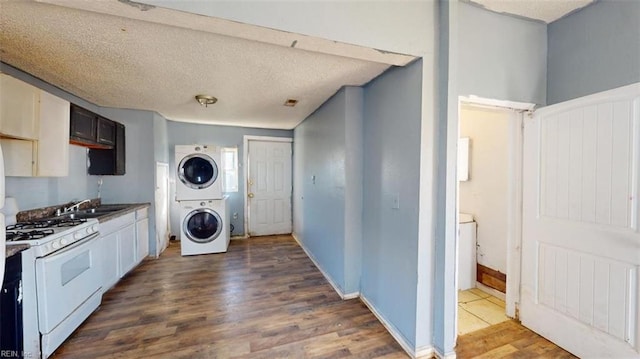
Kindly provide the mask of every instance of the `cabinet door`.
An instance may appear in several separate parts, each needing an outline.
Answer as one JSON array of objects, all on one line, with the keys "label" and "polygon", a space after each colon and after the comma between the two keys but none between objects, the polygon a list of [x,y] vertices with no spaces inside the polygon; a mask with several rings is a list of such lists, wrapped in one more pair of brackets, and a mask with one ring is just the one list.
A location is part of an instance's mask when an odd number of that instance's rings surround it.
[{"label": "cabinet door", "polygon": [[0,144],[1,144],[4,157],[5,176],[29,177],[34,175],[34,141],[29,140],[7,139],[0,139]]},{"label": "cabinet door", "polygon": [[77,140],[95,142],[96,138],[96,115],[90,111],[74,105],[71,105],[71,114],[70,137]]},{"label": "cabinet door", "polygon": [[119,277],[121,278],[137,265],[135,252],[136,242],[136,233],[135,224],[132,224],[118,231],[118,257]]},{"label": "cabinet door", "polygon": [[101,240],[103,248],[102,264],[103,270],[103,292],[105,292],[118,282],[119,278],[118,243],[118,233],[116,232],[103,236]]},{"label": "cabinet door", "polygon": [[40,90],[35,87],[14,78],[5,74],[0,74],[0,133],[6,136],[24,139],[37,139],[38,131],[39,103]]},{"label": "cabinet door", "polygon": [[115,162],[115,175],[124,175],[126,171],[125,170],[126,155],[125,136],[125,127],[123,124],[117,123],[116,126]]},{"label": "cabinet door", "polygon": [[69,149],[69,136],[70,106],[69,102],[43,91],[42,90],[40,102],[40,118],[39,135],[37,145],[36,176],[64,177],[68,175]]},{"label": "cabinet door", "polygon": [[89,159],[89,164],[88,173],[91,175],[125,175],[125,126],[119,123],[115,123],[115,146],[111,149],[90,149],[88,153]]},{"label": "cabinet door", "polygon": [[112,146],[115,145],[116,129],[116,124],[112,121],[102,117],[97,117],[97,142],[101,144]]},{"label": "cabinet door", "polygon": [[137,252],[136,250],[137,259],[136,263],[140,263],[145,258],[149,255],[149,222],[148,218],[145,218],[137,221],[136,226]]}]

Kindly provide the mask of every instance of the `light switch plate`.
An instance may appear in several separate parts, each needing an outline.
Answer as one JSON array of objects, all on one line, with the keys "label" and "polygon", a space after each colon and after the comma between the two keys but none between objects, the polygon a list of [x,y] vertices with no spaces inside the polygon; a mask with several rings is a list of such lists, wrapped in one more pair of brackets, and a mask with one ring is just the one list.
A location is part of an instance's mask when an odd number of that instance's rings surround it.
[{"label": "light switch plate", "polygon": [[393,198],[392,209],[399,209],[400,207],[400,205],[399,200],[400,202],[399,194],[397,193],[393,195]]}]

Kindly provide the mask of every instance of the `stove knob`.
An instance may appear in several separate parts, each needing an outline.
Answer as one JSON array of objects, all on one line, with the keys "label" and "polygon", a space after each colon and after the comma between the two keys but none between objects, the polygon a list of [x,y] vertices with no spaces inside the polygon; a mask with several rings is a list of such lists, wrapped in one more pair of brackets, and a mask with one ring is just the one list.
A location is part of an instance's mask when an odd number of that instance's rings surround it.
[{"label": "stove knob", "polygon": [[52,244],[52,248],[54,249],[58,249],[62,247],[61,246],[59,242],[58,241],[54,241]]},{"label": "stove knob", "polygon": [[91,234],[92,232],[91,228],[89,227],[88,228],[87,227],[85,231],[87,234]]},{"label": "stove knob", "polygon": [[73,234],[74,239],[77,239],[75,240],[82,238],[83,235],[81,234],[83,233],[77,232]]},{"label": "stove knob", "polygon": [[68,243],[67,238],[62,238],[60,241],[61,244],[63,245],[67,245]]},{"label": "stove knob", "polygon": [[95,225],[91,226],[92,233],[93,232],[97,232],[98,230],[98,225]]}]

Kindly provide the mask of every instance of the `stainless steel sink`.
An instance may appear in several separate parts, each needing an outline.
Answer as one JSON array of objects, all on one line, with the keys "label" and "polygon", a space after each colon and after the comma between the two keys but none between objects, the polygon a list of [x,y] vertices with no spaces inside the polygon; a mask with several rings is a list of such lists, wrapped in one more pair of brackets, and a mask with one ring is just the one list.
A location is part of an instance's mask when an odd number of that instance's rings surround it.
[{"label": "stainless steel sink", "polygon": [[73,212],[73,213],[84,214],[96,214],[103,215],[107,213],[116,212],[122,210],[126,208],[126,206],[110,206],[106,205],[108,206],[102,206],[95,208],[86,209]]},{"label": "stainless steel sink", "polygon": [[83,211],[79,211],[81,212],[76,212],[64,214],[56,217],[54,218],[67,219],[79,219],[96,218],[104,215],[106,213],[102,212],[88,213],[83,213]]}]

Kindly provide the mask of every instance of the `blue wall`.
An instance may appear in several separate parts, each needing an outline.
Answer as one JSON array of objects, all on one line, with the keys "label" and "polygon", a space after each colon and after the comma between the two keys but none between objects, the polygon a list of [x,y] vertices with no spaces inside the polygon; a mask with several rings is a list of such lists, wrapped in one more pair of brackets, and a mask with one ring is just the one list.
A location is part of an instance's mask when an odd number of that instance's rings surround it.
[{"label": "blue wall", "polygon": [[457,93],[461,95],[475,95],[493,99],[528,102],[545,105],[546,95],[547,30],[545,24],[495,13],[467,3],[456,2],[457,11],[452,13],[451,25],[457,27],[450,40],[457,41],[456,54],[450,54],[452,69],[456,70]]},{"label": "blue wall", "polygon": [[[422,65],[421,60],[402,68],[393,68],[365,86],[364,101],[364,186],[361,294],[404,338],[414,348],[416,343],[416,319],[418,231],[418,224],[420,176],[420,152]],[[399,209],[392,209],[395,197],[399,198]]]},{"label": "blue wall", "polygon": [[600,0],[586,8],[550,24],[548,28],[548,78],[547,103],[552,104],[634,83],[640,82],[640,1]]},{"label": "blue wall", "polygon": [[[187,123],[171,121],[167,121],[168,145],[171,182],[170,203],[171,207],[170,211],[172,234],[179,236],[179,208],[175,198],[175,154],[174,149],[175,145],[200,144],[212,144],[225,147],[238,146],[239,165],[242,166],[243,152],[243,141],[244,135],[283,137],[293,137],[293,130],[274,130],[198,124]],[[230,213],[238,213],[238,219],[230,219],[234,227],[233,235],[240,235],[244,233],[244,179],[243,168],[239,167],[239,193],[229,193]]]},{"label": "blue wall", "polygon": [[[108,108],[99,108],[97,112],[110,119],[125,124],[126,167],[124,176],[103,176],[102,203],[141,203],[146,202],[150,203],[149,215],[150,253],[155,253],[156,249],[155,232],[155,179],[154,138],[154,128],[156,113],[148,111]],[[99,176],[90,176],[96,180]]]},{"label": "blue wall", "polygon": [[471,4],[458,1],[442,1],[439,16],[440,29],[438,59],[439,82],[437,92],[438,111],[435,136],[436,146],[435,211],[434,276],[432,313],[433,317],[433,345],[440,354],[447,355],[453,352],[455,343],[456,293],[455,281],[456,265],[456,237],[457,195],[456,162],[458,130],[458,106],[459,96],[474,95],[485,98],[541,104],[546,103],[546,90],[547,28],[543,23],[492,12]]},{"label": "blue wall", "polygon": [[362,103],[363,89],[355,87],[347,87],[342,89],[326,102],[294,130],[294,217],[296,221],[294,227],[295,234],[305,248],[344,295],[358,293],[360,276],[362,196]]}]

